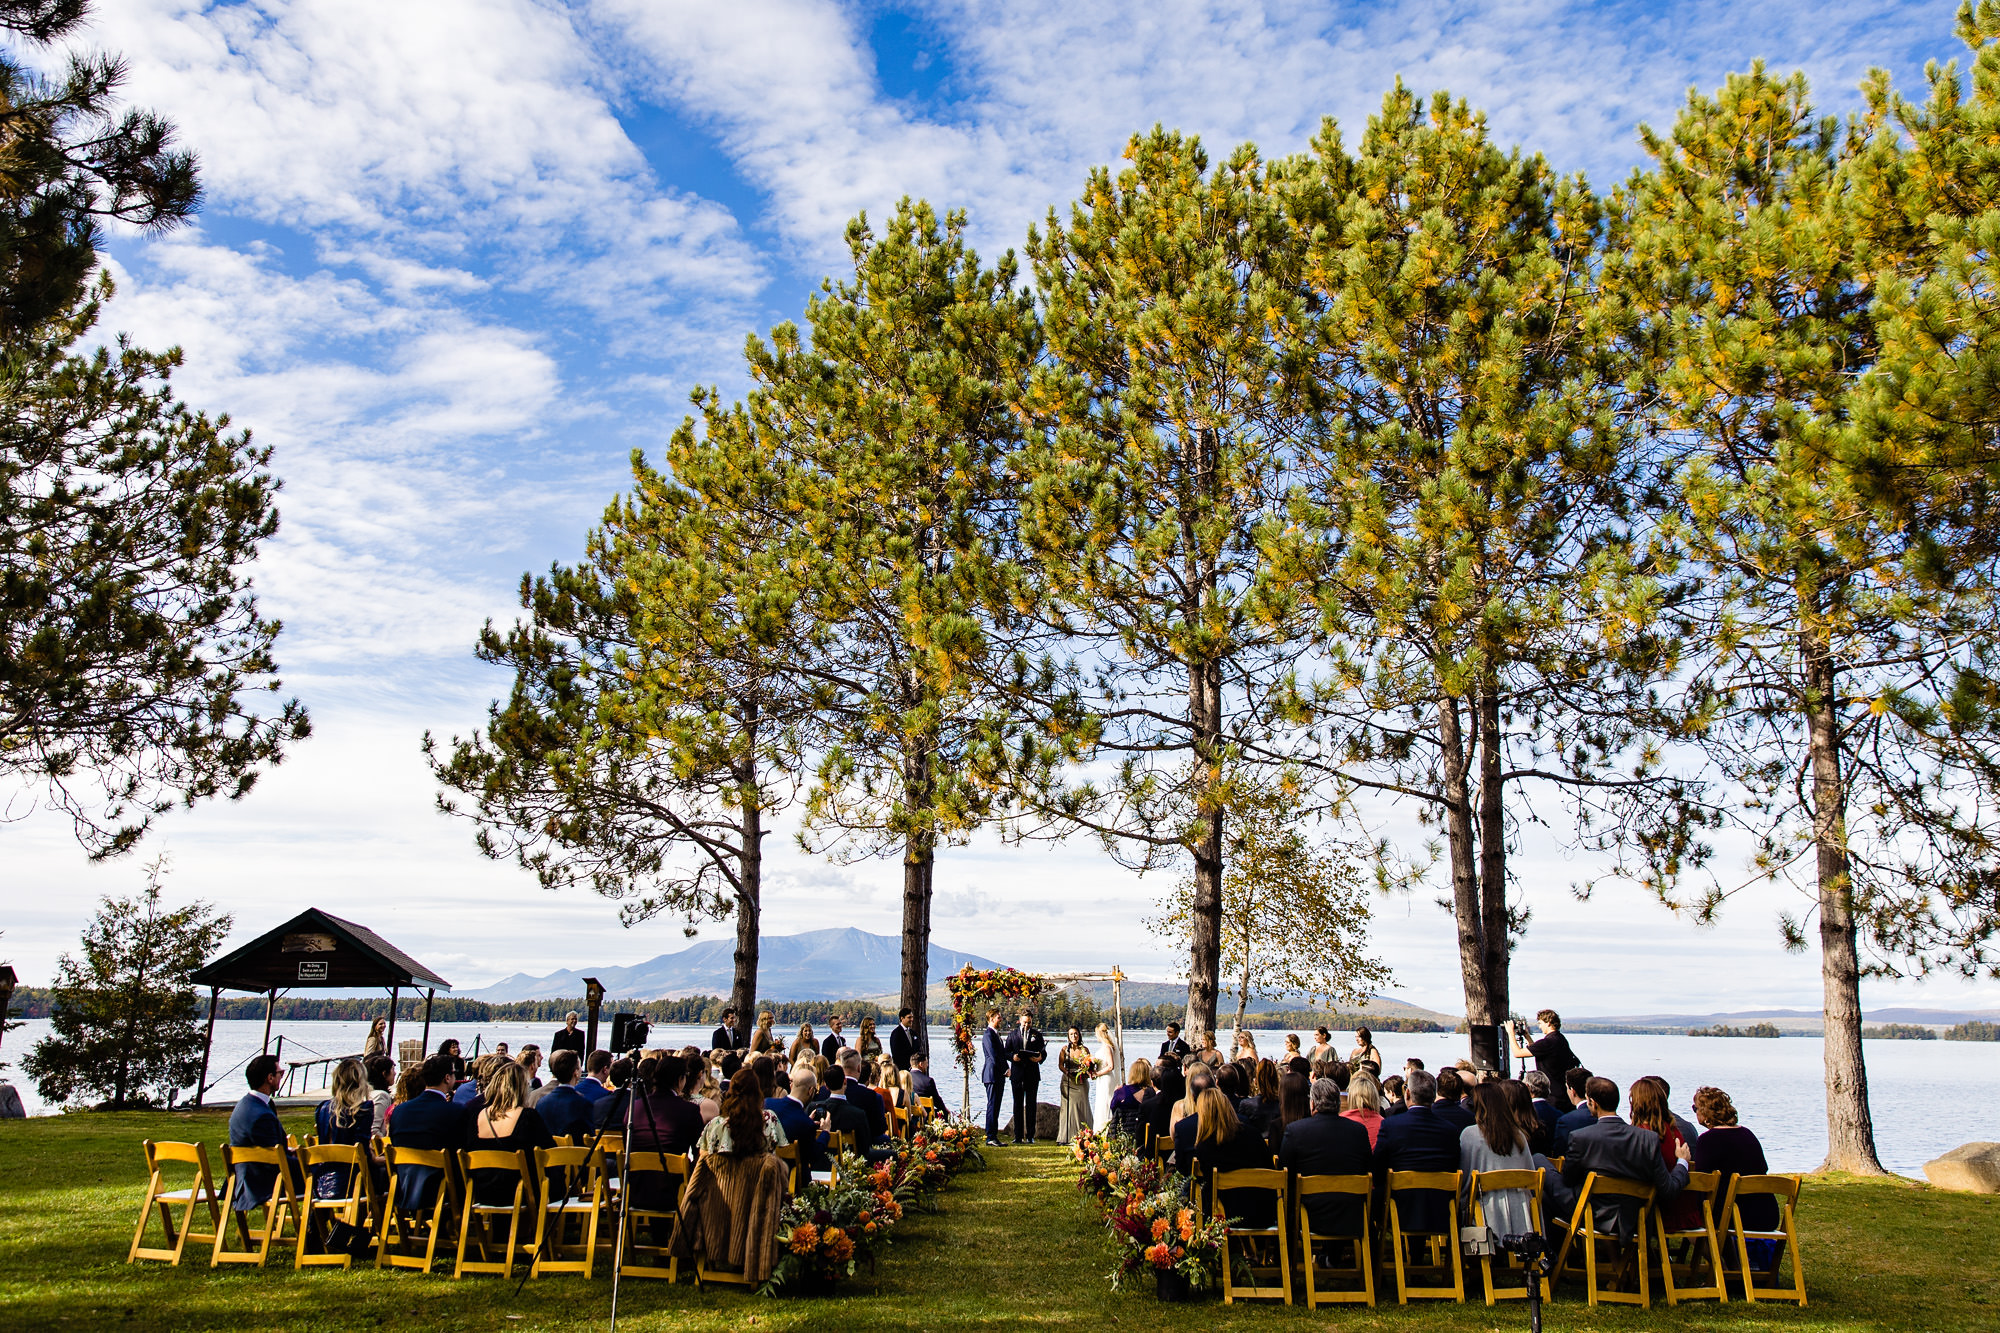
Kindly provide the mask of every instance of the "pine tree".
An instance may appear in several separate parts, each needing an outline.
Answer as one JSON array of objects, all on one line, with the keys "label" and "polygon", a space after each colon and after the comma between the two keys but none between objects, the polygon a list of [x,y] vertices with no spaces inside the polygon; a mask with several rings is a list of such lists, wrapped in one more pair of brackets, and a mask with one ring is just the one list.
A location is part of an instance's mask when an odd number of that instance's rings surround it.
[{"label": "pine tree", "polygon": [[97,915],[83,933],[81,957],[61,956],[55,980],[51,1035],[37,1042],[21,1064],[47,1102],[73,1104],[93,1095],[104,1098],[107,1110],[161,1104],[198,1078],[204,1037],[196,990],[187,979],[225,939],[232,921],[200,901],[169,911],[161,902],[164,861],[149,863],[146,891],[135,899],[104,899]]},{"label": "pine tree", "polygon": [[[1344,788],[1417,803],[1423,822],[1442,829],[1468,1021],[1496,1025],[1510,1015],[1509,958],[1528,911],[1510,897],[1509,840],[1553,798],[1571,803],[1580,842],[1638,861],[1631,873],[1673,878],[1706,854],[1697,836],[1707,820],[1689,785],[1665,772],[1645,733],[1657,720],[1647,689],[1673,670],[1675,645],[1658,618],[1674,597],[1635,530],[1632,500],[1651,484],[1641,439],[1620,396],[1614,324],[1594,283],[1604,237],[1601,207],[1585,182],[1492,143],[1482,116],[1441,92],[1426,104],[1398,83],[1351,156],[1328,121],[1306,159],[1273,168],[1291,226],[1307,240],[1302,276],[1308,315],[1284,331],[1289,348],[1308,364],[1321,425],[1302,452],[1284,570],[1317,604],[1328,653],[1313,682],[1321,748],[1313,762]],[[1422,872],[1383,866],[1385,884]]]},{"label": "pine tree", "polygon": [[[1019,454],[1021,587],[1033,589],[1032,608],[1071,655],[1048,670],[1022,671],[1019,703],[1039,717],[1044,744],[1020,746],[1012,780],[1038,815],[1095,834],[1121,862],[1143,870],[1187,858],[1194,881],[1188,912],[1188,1031],[1214,1029],[1231,771],[1250,777],[1281,765],[1293,699],[1294,664],[1306,645],[1304,604],[1271,581],[1267,544],[1289,481],[1285,375],[1272,334],[1297,301],[1285,268],[1294,252],[1253,147],[1244,146],[1212,170],[1200,141],[1158,129],[1130,141],[1123,171],[1094,170],[1066,220],[1054,213],[1028,243],[1043,308],[1049,355],[1032,376],[1026,404],[1037,432]],[[1074,781],[1052,757],[1116,766],[1102,781]]]}]

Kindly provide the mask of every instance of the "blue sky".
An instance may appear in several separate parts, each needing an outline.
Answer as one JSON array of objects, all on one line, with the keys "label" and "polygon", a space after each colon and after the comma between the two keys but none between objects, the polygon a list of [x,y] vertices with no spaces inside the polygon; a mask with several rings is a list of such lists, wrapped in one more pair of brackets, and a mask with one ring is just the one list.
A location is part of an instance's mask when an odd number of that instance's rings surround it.
[{"label": "blue sky", "polygon": [[[1217,150],[1251,139],[1271,155],[1298,150],[1328,113],[1354,137],[1398,73],[1421,91],[1445,87],[1488,110],[1495,131],[1607,186],[1637,164],[1636,124],[1668,124],[1690,83],[1709,88],[1756,57],[1808,72],[1829,110],[1850,110],[1867,67],[1884,64],[1914,92],[1926,59],[1955,56],[1951,4],[1280,4],[901,3],[456,0],[211,4],[193,0],[100,0],[89,41],[130,59],[132,100],[169,114],[203,160],[208,202],[199,224],[162,238],[114,237],[108,263],[121,288],[106,325],[187,353],[182,393],[276,444],[285,526],[256,571],[266,608],[286,621],[279,660],[319,731],[246,802],[169,815],[139,859],[88,866],[57,819],[32,814],[6,827],[6,950],[30,979],[45,975],[102,893],[133,890],[145,854],[170,853],[174,892],[216,900],[254,931],[309,903],[359,918],[470,986],[512,972],[635,960],[682,944],[671,924],[622,934],[611,904],[542,894],[523,872],[478,859],[466,828],[434,815],[418,738],[467,730],[508,683],[468,652],[482,619],[511,617],[520,573],[577,556],[584,532],[622,482],[630,449],[655,447],[681,418],[692,385],[738,387],[744,334],[798,314],[808,293],[843,261],[842,226],[859,209],[881,217],[904,192],[970,211],[976,244],[992,258],[1155,121],[1201,134]],[[1781,889],[1748,895],[1721,929],[1700,933],[1629,897],[1572,904],[1561,890],[1580,874],[1555,848],[1529,845],[1519,864],[1539,917],[1516,966],[1519,995],[1579,1013],[1817,1003],[1815,965],[1776,950]],[[946,853],[935,926],[940,942],[1032,968],[1121,962],[1140,975],[1165,976],[1172,960],[1138,925],[1158,885],[1120,872],[1087,844],[1019,851],[978,843]],[[782,849],[766,919],[772,933],[843,924],[895,932],[895,866],[834,867]],[[1425,901],[1383,903],[1376,935],[1409,998],[1450,1009],[1458,1003],[1449,922]],[[2000,1005],[2000,987],[1877,987],[1874,1002]],[[1646,961],[1615,957],[1643,938]]]}]

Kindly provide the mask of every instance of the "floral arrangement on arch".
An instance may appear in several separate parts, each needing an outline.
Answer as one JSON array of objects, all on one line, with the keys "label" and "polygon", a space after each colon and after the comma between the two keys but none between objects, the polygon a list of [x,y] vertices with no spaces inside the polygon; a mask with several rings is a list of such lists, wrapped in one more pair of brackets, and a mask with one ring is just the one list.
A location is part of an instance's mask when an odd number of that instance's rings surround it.
[{"label": "floral arrangement on arch", "polygon": [[946,977],[946,984],[953,1011],[953,1040],[959,1064],[969,1072],[973,1065],[973,1032],[968,1023],[985,1009],[1011,1001],[1032,1000],[1052,988],[1044,977],[1010,968],[979,970],[968,965],[959,972]]}]

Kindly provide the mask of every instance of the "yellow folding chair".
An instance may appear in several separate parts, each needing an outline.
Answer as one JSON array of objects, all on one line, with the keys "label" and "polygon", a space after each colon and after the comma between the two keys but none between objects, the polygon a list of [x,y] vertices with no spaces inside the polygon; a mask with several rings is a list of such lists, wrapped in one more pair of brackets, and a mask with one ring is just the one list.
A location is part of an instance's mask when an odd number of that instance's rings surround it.
[{"label": "yellow folding chair", "polygon": [[[1542,1176],[1539,1169],[1477,1172],[1473,1174],[1470,1187],[1473,1227],[1491,1234],[1485,1210],[1485,1197],[1504,1190],[1518,1190],[1527,1194],[1530,1220],[1534,1231],[1540,1233],[1546,1231],[1541,1200]],[[1520,1285],[1496,1286],[1495,1255],[1481,1254],[1480,1261],[1487,1306],[1501,1299],[1524,1299],[1530,1294],[1529,1283],[1533,1279],[1518,1255],[1503,1253],[1498,1257],[1501,1273],[1520,1276]],[[1545,1274],[1541,1279],[1543,1301],[1551,1299],[1550,1284]]]},{"label": "yellow folding chair", "polygon": [[[679,1201],[687,1181],[689,1166],[684,1156],[654,1152],[632,1152],[625,1165],[634,1190],[625,1213],[623,1235],[617,1239],[620,1270],[624,1275],[678,1281],[678,1262],[668,1246],[678,1215]],[[652,1235],[652,1243],[641,1244],[638,1237],[641,1222]],[[665,1206],[639,1206],[641,1200]]]},{"label": "yellow folding chair", "polygon": [[[299,1204],[286,1149],[278,1147],[261,1148],[224,1145],[222,1149],[227,1180],[222,1205],[223,1221],[217,1225],[211,1255],[211,1268],[227,1263],[246,1263],[264,1267],[274,1243],[297,1242],[301,1220]],[[239,1166],[275,1166],[276,1175],[269,1195],[264,1200],[248,1201],[239,1209]],[[229,1222],[233,1220],[244,1250],[228,1249]],[[261,1208],[265,1217],[261,1227],[251,1227],[248,1214]]]},{"label": "yellow folding chair", "polygon": [[[525,1254],[532,1262],[534,1247],[523,1243],[522,1235],[526,1213],[540,1199],[532,1155],[529,1151],[462,1150],[458,1156],[465,1187],[454,1276],[455,1280],[469,1273],[511,1276],[517,1255]],[[511,1173],[512,1196],[505,1204],[484,1204],[478,1201],[476,1171],[503,1171]],[[503,1220],[508,1228],[500,1258],[491,1258],[491,1250],[498,1242],[495,1230]],[[480,1257],[469,1261],[467,1250],[476,1246]]]},{"label": "yellow folding chair", "polygon": [[[1461,1175],[1459,1171],[1441,1172],[1390,1171],[1387,1180],[1388,1239],[1391,1244],[1399,1305],[1414,1299],[1446,1299],[1464,1302],[1464,1276],[1459,1254],[1459,1226],[1458,1197]],[[1404,1230],[1398,1195],[1413,1191],[1430,1191],[1448,1196],[1440,1201],[1446,1210],[1448,1229],[1443,1232]],[[1409,1280],[1410,1269],[1429,1269],[1450,1280],[1448,1285],[1439,1280],[1420,1287]],[[1409,1244],[1422,1240],[1428,1252],[1421,1264],[1409,1254]]]},{"label": "yellow folding chair", "polygon": [[[323,1239],[317,1252],[312,1248],[323,1221],[330,1238],[335,1223],[341,1223],[370,1234],[377,1230],[380,1213],[373,1180],[370,1157],[363,1145],[311,1145],[301,1149],[301,1160],[307,1185],[299,1244],[295,1248],[295,1269],[311,1266],[353,1267],[353,1256],[349,1250],[328,1251]],[[319,1198],[314,1190],[315,1168],[336,1167],[346,1170],[348,1186],[340,1197]]]},{"label": "yellow folding chair", "polygon": [[[1802,1184],[1800,1177],[1771,1175],[1753,1176],[1740,1175],[1733,1178],[1723,1208],[1723,1224],[1733,1235],[1738,1266],[1729,1270],[1727,1275],[1740,1281],[1746,1302],[1777,1300],[1796,1301],[1802,1308],[1808,1303],[1796,1227],[1796,1211]],[[1741,1216],[1741,1203],[1748,1197],[1771,1196],[1777,1201],[1780,1222],[1775,1230],[1753,1230],[1746,1227]],[[1749,1242],[1753,1240],[1776,1242],[1778,1247],[1765,1271],[1772,1283],[1759,1288],[1750,1258]],[[1789,1256],[1793,1277],[1790,1286],[1779,1285],[1779,1266]]]},{"label": "yellow folding chair", "polygon": [[[1245,1190],[1270,1193],[1273,1197],[1274,1226],[1251,1228],[1226,1220],[1222,1258],[1223,1300],[1225,1305],[1242,1300],[1282,1300],[1287,1306],[1293,1302],[1289,1250],[1291,1199],[1287,1171],[1267,1168],[1215,1172],[1211,1178],[1212,1201],[1211,1216],[1224,1216],[1219,1197],[1223,1191]],[[1244,1269],[1250,1280],[1246,1286],[1236,1284],[1234,1257],[1239,1243],[1247,1251]],[[1276,1246],[1272,1263],[1257,1264],[1260,1248],[1274,1241]],[[1276,1287],[1267,1285],[1268,1278],[1277,1277]]]},{"label": "yellow folding chair", "polygon": [[[1648,1184],[1590,1172],[1569,1219],[1557,1219],[1556,1226],[1566,1233],[1556,1258],[1555,1270],[1558,1277],[1574,1275],[1570,1265],[1572,1249],[1580,1242],[1589,1305],[1604,1303],[1631,1304],[1650,1309],[1648,1242],[1655,1192]],[[1633,1238],[1628,1241],[1597,1227],[1592,1203],[1609,1198],[1628,1198],[1639,1200]],[[1600,1244],[1608,1244],[1623,1266],[1636,1269],[1638,1293],[1627,1292],[1615,1285],[1621,1275],[1615,1268],[1610,1275],[1611,1286],[1600,1281]]]},{"label": "yellow folding chair", "polygon": [[[221,1222],[221,1203],[211,1175],[205,1144],[147,1140],[141,1143],[148,1171],[148,1184],[128,1256],[128,1264],[141,1259],[162,1260],[178,1266],[190,1239],[213,1244]],[[192,1167],[194,1176],[186,1187],[170,1187],[165,1171],[169,1165]],[[164,1234],[165,1245],[152,1248],[144,1244],[148,1227],[156,1208]],[[211,1221],[208,1232],[194,1231],[197,1205],[205,1209]],[[172,1210],[177,1204],[182,1206],[182,1217],[177,1225]]]},{"label": "yellow folding chair", "polygon": [[[440,1239],[448,1235],[455,1222],[460,1200],[455,1164],[448,1151],[401,1148],[390,1142],[383,1147],[389,1182],[378,1226],[376,1268],[408,1268],[428,1273],[433,1268]],[[437,1171],[436,1189],[427,1210],[404,1184],[402,1167]],[[421,1253],[405,1252],[411,1245],[421,1245]]]},{"label": "yellow folding chair", "polygon": [[[1656,1205],[1654,1215],[1663,1294],[1670,1307],[1684,1300],[1713,1298],[1724,1304],[1728,1299],[1722,1248],[1714,1214],[1720,1187],[1720,1172],[1690,1172],[1686,1185],[1673,1201],[1698,1202],[1699,1225],[1691,1228],[1669,1228],[1666,1216],[1669,1205]],[[1686,1262],[1676,1262],[1673,1251],[1676,1243],[1686,1251]],[[1698,1282],[1705,1267],[1709,1280],[1705,1286]]]},{"label": "yellow folding chair", "polygon": [[789,1163],[788,1191],[794,1195],[802,1188],[803,1182],[801,1177],[802,1161],[799,1145],[795,1142],[790,1142],[775,1150],[777,1156]]},{"label": "yellow folding chair", "polygon": [[[1293,1184],[1296,1225],[1303,1244],[1305,1301],[1309,1309],[1320,1305],[1354,1303],[1376,1304],[1372,1239],[1371,1235],[1373,1179],[1366,1175],[1338,1176],[1307,1175],[1295,1177]],[[1359,1234],[1350,1236],[1314,1232],[1306,1202],[1310,1197],[1325,1196],[1358,1196],[1361,1217]],[[1329,1264],[1321,1266],[1315,1253],[1315,1244],[1326,1244],[1331,1259],[1331,1248],[1344,1242],[1352,1246],[1356,1263],[1350,1268]],[[1322,1288],[1322,1274],[1327,1282],[1350,1278],[1359,1281],[1358,1289]]]},{"label": "yellow folding chair", "polygon": [[[540,1191],[531,1278],[556,1273],[577,1273],[592,1277],[603,1200],[602,1157],[586,1147],[562,1147],[536,1150],[534,1156]],[[572,1223],[581,1225],[581,1236],[572,1243],[567,1234]],[[562,1257],[566,1248],[572,1251],[581,1248],[582,1257]]]}]

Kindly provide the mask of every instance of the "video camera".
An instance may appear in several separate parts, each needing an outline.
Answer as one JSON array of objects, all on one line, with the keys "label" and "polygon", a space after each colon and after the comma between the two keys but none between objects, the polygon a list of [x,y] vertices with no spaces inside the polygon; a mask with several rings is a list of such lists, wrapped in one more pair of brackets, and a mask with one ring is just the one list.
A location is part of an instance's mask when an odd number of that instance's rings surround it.
[{"label": "video camera", "polygon": [[637,1052],[645,1046],[650,1036],[650,1022],[631,1012],[620,1012],[614,1014],[608,1048],[612,1053],[621,1055]]}]

